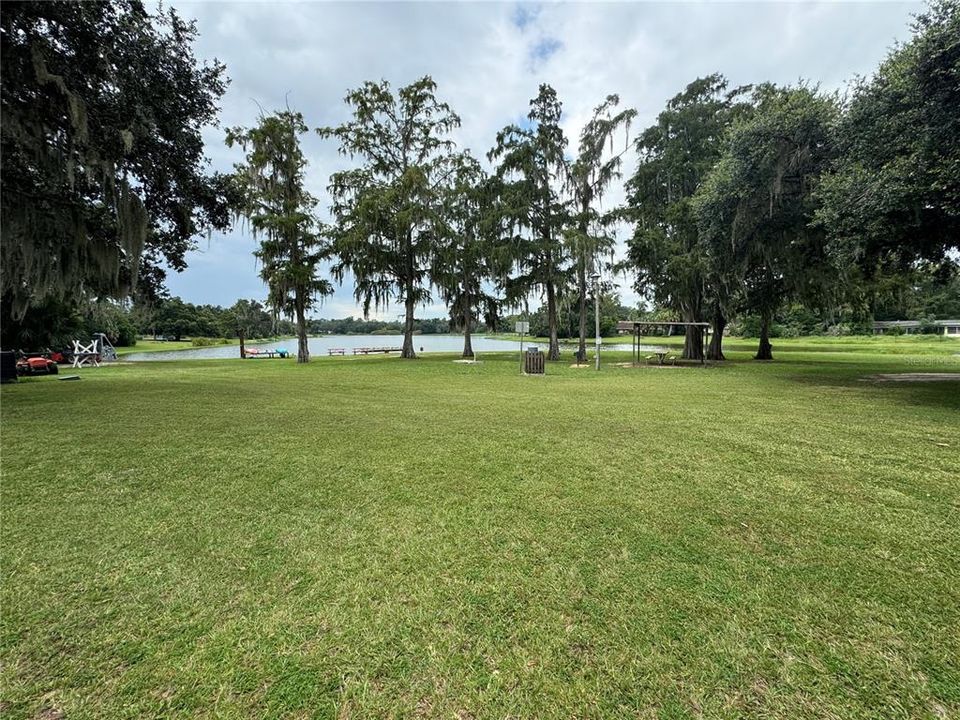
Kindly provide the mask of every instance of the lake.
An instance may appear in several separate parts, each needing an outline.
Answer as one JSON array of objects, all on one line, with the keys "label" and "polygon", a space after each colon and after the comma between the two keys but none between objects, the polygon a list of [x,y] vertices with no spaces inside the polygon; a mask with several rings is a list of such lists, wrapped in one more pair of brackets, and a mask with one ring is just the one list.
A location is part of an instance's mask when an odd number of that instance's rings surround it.
[{"label": "lake", "polygon": [[[402,347],[403,335],[342,335],[309,337],[309,349],[312,356],[327,356],[330,348],[345,348],[348,355],[352,355],[352,349],[356,347]],[[137,361],[150,361],[239,358],[239,345],[219,345],[182,350],[133,353],[123,356],[122,360]],[[464,347],[462,335],[414,335],[414,346],[417,352],[429,352],[460,353]],[[489,338],[476,334],[472,339],[474,353],[514,351],[519,350],[519,340],[509,340]],[[286,349],[295,357],[297,350],[297,341],[295,337],[267,342],[248,342],[247,347]],[[630,350],[630,344],[604,346],[604,350]],[[546,343],[532,343],[525,341],[524,347],[536,346],[546,352]],[[568,357],[572,351],[569,346],[562,346],[561,351]]]},{"label": "lake", "polygon": [[[354,335],[344,336],[328,335],[308,338],[310,355],[327,356],[330,348],[345,348],[348,355],[356,347],[402,347],[403,335]],[[221,345],[168,352],[163,351],[127,354],[123,360],[142,361],[239,358],[239,345]],[[415,335],[414,345],[417,352],[439,352],[460,353],[463,348],[463,337],[459,335]],[[494,351],[512,351],[518,349],[518,341],[492,339],[477,335],[472,338],[474,353]],[[295,357],[297,350],[296,337],[265,342],[248,342],[247,347],[286,349]]]}]

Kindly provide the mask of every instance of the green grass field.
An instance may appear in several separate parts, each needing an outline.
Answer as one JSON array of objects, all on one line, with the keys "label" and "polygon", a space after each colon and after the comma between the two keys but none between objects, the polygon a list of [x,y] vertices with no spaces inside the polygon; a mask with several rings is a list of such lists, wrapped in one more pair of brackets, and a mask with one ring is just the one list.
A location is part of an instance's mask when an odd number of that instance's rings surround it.
[{"label": "green grass field", "polygon": [[515,357],[487,355],[480,365],[455,364],[451,358],[319,358],[314,363],[215,361],[130,364],[83,370],[79,383],[41,377],[2,388],[2,717],[7,718],[622,718],[949,718],[960,713],[960,384],[863,381],[875,373],[960,372],[960,343],[909,339],[861,340],[775,340],[775,363],[749,362],[753,343],[730,342],[732,361],[715,367],[578,369],[551,363],[545,377],[519,377]]}]

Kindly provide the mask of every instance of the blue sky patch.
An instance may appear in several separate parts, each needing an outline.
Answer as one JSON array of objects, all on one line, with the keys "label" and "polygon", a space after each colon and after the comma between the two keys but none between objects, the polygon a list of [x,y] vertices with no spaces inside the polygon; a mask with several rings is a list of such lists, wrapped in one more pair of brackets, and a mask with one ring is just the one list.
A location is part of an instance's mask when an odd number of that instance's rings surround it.
[{"label": "blue sky patch", "polygon": [[546,61],[563,47],[563,43],[558,39],[551,37],[544,37],[532,46],[530,53],[531,59],[535,65]]},{"label": "blue sky patch", "polygon": [[532,3],[521,3],[516,5],[511,19],[514,25],[521,30],[525,30],[528,26],[534,23],[540,12],[540,5]]}]

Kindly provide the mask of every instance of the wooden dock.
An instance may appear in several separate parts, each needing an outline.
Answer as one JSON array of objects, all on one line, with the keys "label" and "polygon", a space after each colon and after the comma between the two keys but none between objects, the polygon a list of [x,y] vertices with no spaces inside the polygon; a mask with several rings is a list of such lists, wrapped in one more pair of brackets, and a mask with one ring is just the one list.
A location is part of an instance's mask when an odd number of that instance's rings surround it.
[{"label": "wooden dock", "polygon": [[402,348],[390,347],[356,347],[352,349],[354,355],[387,354],[394,352],[402,352]]}]

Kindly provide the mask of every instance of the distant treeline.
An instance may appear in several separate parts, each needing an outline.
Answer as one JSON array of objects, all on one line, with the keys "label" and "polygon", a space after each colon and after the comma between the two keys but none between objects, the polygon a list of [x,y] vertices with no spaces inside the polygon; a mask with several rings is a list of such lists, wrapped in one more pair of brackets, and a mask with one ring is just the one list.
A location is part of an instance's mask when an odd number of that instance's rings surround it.
[{"label": "distant treeline", "polygon": [[[271,312],[263,303],[255,300],[239,300],[230,307],[190,303],[174,296],[145,305],[132,305],[105,300],[80,306],[51,306],[48,312],[30,314],[25,325],[2,325],[3,346],[31,350],[69,346],[72,340],[103,331],[117,347],[134,345],[138,337],[162,337],[176,341],[185,338],[237,338],[242,331],[246,339],[295,335],[294,323]],[[872,320],[911,319],[929,322],[930,332],[937,332],[932,320],[960,317],[960,277],[939,278],[934,272],[914,270],[909,282],[878,304],[873,318],[865,319],[849,307],[826,311],[795,302],[780,309],[774,316],[770,328],[770,337],[793,337],[813,335],[856,335],[872,333]],[[611,285],[601,294],[600,328],[602,337],[616,336],[616,323],[623,319],[680,320],[680,314],[669,308],[630,307],[623,305]],[[401,320],[377,320],[351,316],[340,319],[309,319],[308,326],[310,335],[400,335],[405,330]],[[549,319],[545,305],[534,311],[498,316],[491,327],[474,321],[472,332],[512,333],[518,320],[529,321],[531,336],[549,336]],[[566,302],[558,310],[558,338],[567,339],[578,337],[578,304]],[[448,318],[415,318],[414,333],[426,335],[463,332]],[[761,317],[747,312],[729,324],[728,335],[758,337],[761,331]],[[586,305],[592,335],[594,310],[592,299]]]}]

